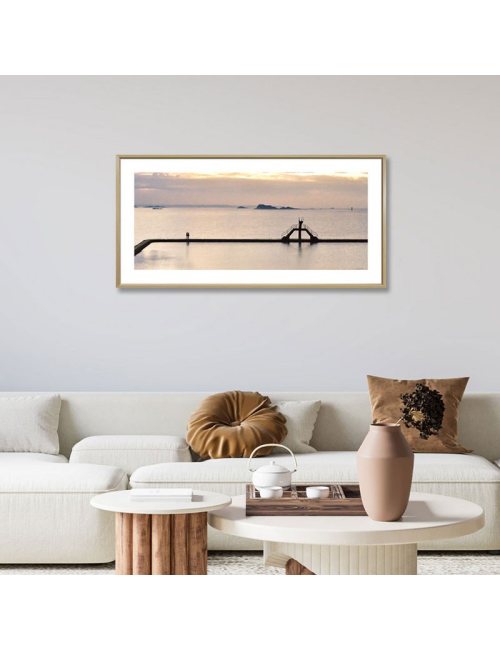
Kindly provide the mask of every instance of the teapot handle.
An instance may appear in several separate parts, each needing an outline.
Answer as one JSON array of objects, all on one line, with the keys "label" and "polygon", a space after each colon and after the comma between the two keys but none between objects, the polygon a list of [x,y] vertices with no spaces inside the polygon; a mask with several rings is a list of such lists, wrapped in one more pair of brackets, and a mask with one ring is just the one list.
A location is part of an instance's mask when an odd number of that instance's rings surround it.
[{"label": "teapot handle", "polygon": [[291,455],[294,461],[295,468],[290,472],[292,473],[296,472],[298,468],[296,458],[293,452],[287,447],[281,444],[273,443],[267,443],[269,444],[264,444],[257,447],[253,450],[249,458],[248,465],[248,470],[252,472],[256,471],[256,468],[250,468],[251,461],[256,451],[262,448],[267,447],[281,447],[287,450]]}]

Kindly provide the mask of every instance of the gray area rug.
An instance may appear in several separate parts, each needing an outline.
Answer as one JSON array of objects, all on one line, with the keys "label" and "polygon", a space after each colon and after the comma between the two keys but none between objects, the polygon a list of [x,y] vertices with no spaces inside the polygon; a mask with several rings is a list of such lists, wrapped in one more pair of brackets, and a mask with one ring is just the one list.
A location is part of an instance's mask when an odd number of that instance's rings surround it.
[{"label": "gray area rug", "polygon": [[[418,575],[500,575],[500,555],[495,556],[487,553],[443,553],[421,552],[418,556]],[[262,552],[210,552],[208,560],[208,575],[284,575],[284,570],[271,567],[263,567]],[[0,565],[0,574],[28,575],[114,575],[114,563],[99,565]]]}]

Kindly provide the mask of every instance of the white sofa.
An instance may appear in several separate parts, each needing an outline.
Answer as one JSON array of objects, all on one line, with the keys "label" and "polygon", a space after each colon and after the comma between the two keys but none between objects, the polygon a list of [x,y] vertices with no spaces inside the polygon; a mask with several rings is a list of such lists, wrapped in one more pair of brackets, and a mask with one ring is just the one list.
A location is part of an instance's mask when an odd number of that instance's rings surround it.
[{"label": "white sofa", "polygon": [[[184,438],[188,417],[207,393],[75,393],[61,393],[62,403],[59,424],[60,455],[16,453],[0,453],[0,563],[65,562],[106,562],[113,559],[113,515],[90,508],[91,494],[127,487],[129,475],[132,487],[189,486],[226,493],[231,496],[242,493],[250,477],[245,459],[234,459],[193,462]],[[500,457],[500,393],[466,395],[461,408],[460,423],[460,441],[464,446],[475,450],[475,455],[416,454],[414,490],[463,497],[479,504],[485,509],[486,526],[474,535],[443,542],[422,545],[421,549],[462,550],[500,550],[500,468],[492,462]],[[371,418],[368,393],[267,393],[274,402],[294,400],[321,400],[322,404],[311,443],[319,452],[298,456],[299,471],[294,475],[296,483],[321,482],[357,482],[355,452],[366,434]],[[254,541],[225,536],[210,529],[209,547],[213,549],[254,549],[259,547]],[[34,393],[0,393],[0,397],[29,395]],[[275,459],[286,464],[289,457],[278,454]],[[266,463],[269,459],[257,459],[256,464]]]}]

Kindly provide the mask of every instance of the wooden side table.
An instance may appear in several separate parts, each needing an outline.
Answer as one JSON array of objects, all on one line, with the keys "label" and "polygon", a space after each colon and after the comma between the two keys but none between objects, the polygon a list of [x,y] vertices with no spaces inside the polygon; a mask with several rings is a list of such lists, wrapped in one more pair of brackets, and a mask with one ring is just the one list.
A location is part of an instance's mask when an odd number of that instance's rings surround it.
[{"label": "wooden side table", "polygon": [[152,502],[145,501],[137,502],[131,500],[131,491],[124,490],[105,493],[92,498],[91,505],[99,509],[116,512],[116,575],[207,575],[207,512],[219,509],[231,504],[231,498],[221,494],[203,491],[194,491],[193,502],[174,501]]}]

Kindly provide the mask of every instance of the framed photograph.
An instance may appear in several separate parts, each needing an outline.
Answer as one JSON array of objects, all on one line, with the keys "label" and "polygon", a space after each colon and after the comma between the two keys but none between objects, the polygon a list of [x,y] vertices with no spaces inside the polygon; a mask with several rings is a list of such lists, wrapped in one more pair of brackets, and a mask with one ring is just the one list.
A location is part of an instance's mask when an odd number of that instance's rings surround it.
[{"label": "framed photograph", "polygon": [[277,288],[382,288],[386,286],[385,204],[386,162],[384,155],[347,156],[145,156],[117,156],[117,287],[157,287],[180,288],[200,287]]}]

